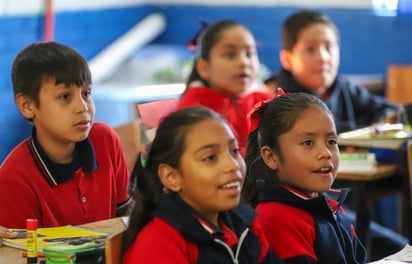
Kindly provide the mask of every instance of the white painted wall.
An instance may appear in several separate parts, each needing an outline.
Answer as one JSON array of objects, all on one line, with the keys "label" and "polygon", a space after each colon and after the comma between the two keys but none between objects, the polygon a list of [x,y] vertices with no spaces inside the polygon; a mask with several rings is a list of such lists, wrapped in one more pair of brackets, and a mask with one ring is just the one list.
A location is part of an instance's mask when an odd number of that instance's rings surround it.
[{"label": "white painted wall", "polygon": [[[152,1],[148,0],[54,0],[53,3],[54,10],[57,12],[61,11],[84,10],[97,9],[101,9],[115,7],[135,6],[141,4],[145,4]],[[46,0],[0,0],[0,16],[16,15],[25,14],[34,14],[39,13],[44,11],[46,3]]]},{"label": "white painted wall", "polygon": [[215,6],[224,5],[249,6],[247,5],[262,6],[291,6],[314,7],[326,7],[353,8],[370,8],[372,0],[235,0],[237,1],[229,0],[149,0],[148,2],[155,4],[181,4],[204,5],[211,5]]},{"label": "white painted wall", "polygon": [[[116,7],[134,6],[142,4],[168,4],[208,5],[213,6],[230,5],[243,6],[251,5],[258,6],[290,6],[313,7],[347,8],[371,8],[371,4],[372,0],[235,0],[237,1],[229,0],[54,0],[54,8],[56,12],[63,11],[97,9]],[[0,0],[0,16],[6,16],[32,14],[40,13],[44,11],[46,0]]]}]

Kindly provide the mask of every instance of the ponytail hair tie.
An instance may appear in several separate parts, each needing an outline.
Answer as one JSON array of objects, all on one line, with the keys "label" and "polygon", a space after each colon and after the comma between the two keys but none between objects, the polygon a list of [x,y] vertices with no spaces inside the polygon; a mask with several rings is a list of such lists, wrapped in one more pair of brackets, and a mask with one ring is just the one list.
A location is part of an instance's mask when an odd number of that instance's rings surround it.
[{"label": "ponytail hair tie", "polygon": [[269,102],[278,97],[287,94],[281,88],[277,88],[276,92],[271,99],[261,101],[255,104],[255,105],[248,115],[248,119],[250,120],[250,126],[249,133],[254,132],[259,126],[260,121],[261,119],[261,115],[263,111],[269,103]]},{"label": "ponytail hair tie", "polygon": [[149,158],[150,152],[152,145],[152,143],[148,143],[150,144],[143,146],[143,147],[140,153],[140,158],[141,166],[146,169]]},{"label": "ponytail hair tie", "polygon": [[199,38],[201,34],[209,25],[210,24],[205,21],[200,21],[201,27],[196,33],[189,41],[187,47],[188,45],[189,50],[196,50],[198,46],[198,44]]}]

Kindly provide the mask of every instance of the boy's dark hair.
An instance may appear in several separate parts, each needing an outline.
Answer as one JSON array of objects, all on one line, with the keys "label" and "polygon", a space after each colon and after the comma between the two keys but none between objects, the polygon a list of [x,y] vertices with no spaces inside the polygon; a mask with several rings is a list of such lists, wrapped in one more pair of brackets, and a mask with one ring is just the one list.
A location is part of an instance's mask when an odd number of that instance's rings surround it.
[{"label": "boy's dark hair", "polygon": [[49,79],[54,79],[56,85],[60,84],[82,86],[92,84],[92,78],[90,70],[86,61],[80,54],[73,49],[65,45],[54,42],[37,42],[29,45],[19,52],[13,62],[11,75],[14,95],[21,93],[30,97],[35,102],[36,106],[40,106],[39,97],[39,92],[43,82]]},{"label": "boy's dark hair", "polygon": [[200,33],[195,41],[196,51],[196,55],[194,60],[193,67],[191,73],[188,78],[186,84],[186,90],[183,92],[185,93],[192,82],[199,80],[205,84],[205,86],[208,86],[208,82],[201,77],[198,72],[196,68],[196,59],[203,59],[209,62],[209,56],[211,50],[219,40],[223,31],[230,28],[240,26],[244,26],[241,24],[233,20],[220,20],[204,28]]},{"label": "boy's dark hair", "polygon": [[135,207],[130,218],[127,232],[124,234],[122,246],[122,256],[133,242],[139,232],[152,218],[152,211],[156,208],[159,203],[160,199],[164,194],[163,187],[157,173],[160,164],[167,164],[175,168],[179,166],[180,160],[186,147],[186,135],[194,125],[206,120],[213,119],[221,120],[227,124],[226,120],[222,116],[215,112],[204,107],[189,107],[172,113],[164,118],[157,129],[155,138],[147,155],[147,159],[143,159],[141,152],[132,171],[131,180],[131,192],[135,199]]},{"label": "boy's dark hair", "polygon": [[300,32],[309,26],[320,23],[320,24],[324,24],[332,28],[336,33],[336,35],[339,39],[339,32],[336,26],[327,16],[322,14],[322,13],[310,10],[303,10],[289,16],[283,24],[281,32],[282,46],[283,49],[292,50],[298,41],[299,36]]},{"label": "boy's dark hair", "polygon": [[331,111],[321,99],[313,95],[306,93],[297,92],[283,95],[271,100],[265,108],[260,113],[261,117],[258,128],[249,134],[245,158],[247,170],[246,178],[242,190],[242,201],[255,206],[257,195],[256,184],[261,181],[264,182],[272,182],[277,181],[275,172],[266,165],[260,155],[260,147],[267,146],[272,149],[279,157],[282,161],[282,153],[280,147],[279,140],[280,136],[290,131],[302,112],[312,107],[317,107],[332,115]]}]

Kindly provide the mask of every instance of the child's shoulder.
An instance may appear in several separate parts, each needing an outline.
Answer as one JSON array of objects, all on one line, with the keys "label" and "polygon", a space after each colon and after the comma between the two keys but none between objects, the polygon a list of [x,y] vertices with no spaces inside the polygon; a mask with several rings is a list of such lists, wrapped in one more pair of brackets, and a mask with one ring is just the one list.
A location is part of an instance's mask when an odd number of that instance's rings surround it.
[{"label": "child's shoulder", "polygon": [[264,101],[268,101],[274,98],[276,96],[275,95],[268,92],[263,91],[259,90],[253,90],[242,95],[239,99],[239,103],[245,106],[247,108],[245,109],[250,109],[255,105],[260,102]]},{"label": "child's shoulder", "polygon": [[259,101],[274,99],[275,95],[276,94],[268,92],[264,90],[253,90],[246,93],[245,93],[243,97],[248,98],[254,98],[252,99],[258,102]]},{"label": "child's shoulder", "polygon": [[28,160],[31,160],[30,150],[27,146],[27,144],[29,140],[29,138],[25,139],[12,149],[3,161],[3,163],[0,163],[0,168],[4,168],[9,167],[5,165],[7,164],[26,164]]},{"label": "child's shoulder", "polygon": [[114,129],[110,126],[107,124],[100,122],[94,122],[90,131],[91,134],[101,133],[110,134],[114,134],[116,133]]},{"label": "child's shoulder", "polygon": [[192,87],[186,91],[179,100],[177,104],[177,109],[180,109],[192,106],[202,105],[216,110],[215,108],[220,106],[222,101],[226,100],[227,96],[223,95],[223,94],[210,89],[205,87]]},{"label": "child's shoulder", "polygon": [[115,130],[110,126],[104,123],[96,122],[95,122],[92,127],[89,134],[89,138],[92,142],[99,141],[103,141],[107,140],[111,141],[119,139],[118,138],[118,136]]}]

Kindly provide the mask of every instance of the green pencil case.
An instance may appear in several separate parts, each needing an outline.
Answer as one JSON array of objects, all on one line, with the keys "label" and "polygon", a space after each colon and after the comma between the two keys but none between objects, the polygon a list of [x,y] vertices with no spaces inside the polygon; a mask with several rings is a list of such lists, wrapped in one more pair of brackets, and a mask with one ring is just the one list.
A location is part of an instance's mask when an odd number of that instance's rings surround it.
[{"label": "green pencil case", "polygon": [[104,239],[91,239],[77,238],[79,239],[72,240],[68,242],[47,246],[43,248],[43,252],[45,256],[46,264],[105,264],[105,248]]}]

